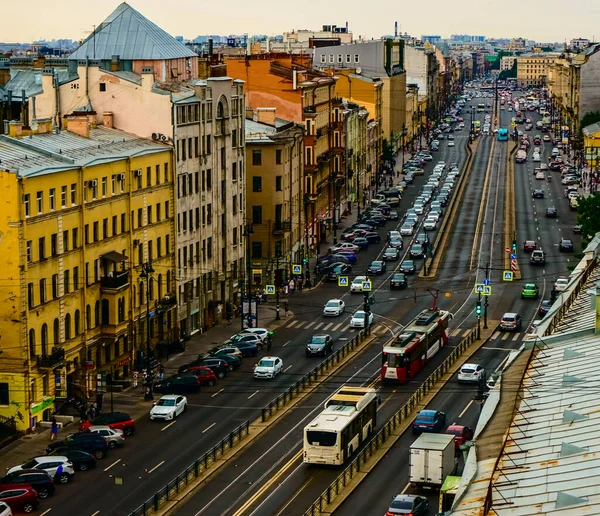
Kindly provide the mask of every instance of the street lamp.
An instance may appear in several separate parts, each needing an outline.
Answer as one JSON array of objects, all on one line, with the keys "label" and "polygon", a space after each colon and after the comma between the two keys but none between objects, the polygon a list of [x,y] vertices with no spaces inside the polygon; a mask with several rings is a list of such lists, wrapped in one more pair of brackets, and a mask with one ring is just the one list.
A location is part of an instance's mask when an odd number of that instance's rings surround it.
[{"label": "street lamp", "polygon": [[140,277],[146,279],[146,366],[147,378],[146,389],[144,399],[147,400],[153,400],[153,390],[152,371],[150,359],[151,353],[150,328],[150,291],[149,287],[150,275],[155,272],[150,263],[147,262],[142,265],[142,272],[140,273]]},{"label": "street lamp", "polygon": [[305,223],[305,250],[306,248],[305,257],[306,261],[304,265],[303,270],[305,270],[305,279],[304,288],[311,288],[312,284],[310,278],[310,261],[309,234],[308,211],[308,207],[310,203],[309,198],[309,194],[305,192],[304,199]]},{"label": "street lamp", "polygon": [[[248,303],[248,307],[249,313],[245,314],[244,311],[244,300],[242,297],[242,306],[241,329],[243,332],[244,328],[244,320],[252,313],[251,300],[251,283],[252,279],[251,274],[251,246],[250,235],[254,233],[252,223],[244,225],[244,229],[242,234],[246,240],[246,299]],[[250,323],[249,319],[248,323]]]}]

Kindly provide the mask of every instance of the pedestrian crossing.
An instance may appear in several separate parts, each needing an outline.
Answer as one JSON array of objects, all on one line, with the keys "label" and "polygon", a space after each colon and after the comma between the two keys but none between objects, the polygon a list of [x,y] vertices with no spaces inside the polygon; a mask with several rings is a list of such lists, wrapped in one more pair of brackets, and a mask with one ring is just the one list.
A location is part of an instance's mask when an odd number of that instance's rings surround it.
[{"label": "pedestrian crossing", "polygon": [[[516,341],[523,337],[524,333],[518,332],[514,333],[508,332],[495,331],[491,336],[491,340]],[[459,338],[463,338],[467,336],[474,328],[468,328],[466,329],[458,327],[449,335],[452,337]]]},{"label": "pedestrian crossing", "polygon": [[[293,319],[283,324],[282,327],[285,328],[303,330],[309,330],[328,332],[349,332],[353,333],[358,332],[362,328],[352,328],[347,321],[337,322],[332,322],[322,321],[322,322]],[[382,324],[374,323],[371,329],[371,334],[379,334],[390,330]]]}]

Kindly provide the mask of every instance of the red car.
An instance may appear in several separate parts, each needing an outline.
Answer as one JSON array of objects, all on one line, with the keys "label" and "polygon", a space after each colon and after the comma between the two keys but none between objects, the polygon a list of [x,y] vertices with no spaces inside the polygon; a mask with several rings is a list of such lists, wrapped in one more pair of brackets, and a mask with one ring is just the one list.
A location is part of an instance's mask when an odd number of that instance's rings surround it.
[{"label": "red car", "polygon": [[535,241],[531,240],[528,240],[524,242],[523,248],[524,252],[531,252],[537,249],[537,244]]},{"label": "red car", "polygon": [[122,430],[125,436],[131,436],[135,431],[135,421],[128,414],[119,412],[110,412],[99,415],[91,421],[85,421],[80,424],[80,431],[86,431],[90,426],[97,425],[105,425],[110,427],[110,428]]},{"label": "red car", "polygon": [[456,450],[460,450],[460,446],[461,446],[466,442],[472,440],[474,434],[473,430],[468,427],[460,425],[450,425],[446,430],[446,434],[455,435],[455,444]]},{"label": "red car", "polygon": [[34,511],[39,506],[39,499],[37,493],[30,484],[5,484],[0,487],[0,501],[6,503],[12,510],[21,512],[30,513]]},{"label": "red car", "polygon": [[194,374],[198,379],[198,384],[212,386],[216,384],[217,378],[214,372],[210,368],[203,366],[193,366],[186,371],[187,374]]}]

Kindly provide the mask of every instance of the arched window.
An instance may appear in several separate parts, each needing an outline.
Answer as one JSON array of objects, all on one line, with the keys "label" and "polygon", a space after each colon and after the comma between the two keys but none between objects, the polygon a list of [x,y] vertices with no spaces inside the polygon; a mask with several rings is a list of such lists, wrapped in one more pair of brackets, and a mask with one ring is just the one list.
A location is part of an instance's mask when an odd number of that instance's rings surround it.
[{"label": "arched window", "polygon": [[103,299],[102,302],[102,324],[104,324],[108,325],[109,323],[109,302],[107,299]]},{"label": "arched window", "polygon": [[100,302],[98,301],[96,301],[95,306],[95,326],[98,326],[100,323]]},{"label": "arched window", "polygon": [[46,323],[44,323],[42,327],[41,344],[42,350],[41,348],[42,355],[43,357],[47,356],[48,340],[48,327]]},{"label": "arched window", "polygon": [[162,278],[162,274],[159,274],[158,277],[158,298],[160,301],[163,297],[162,284],[163,280]]},{"label": "arched window", "polygon": [[86,330],[88,330],[92,327],[91,322],[91,306],[88,304],[86,307]]},{"label": "arched window", "polygon": [[54,318],[53,329],[53,343],[56,347],[60,342],[60,322],[58,318]]},{"label": "arched window", "polygon": [[228,117],[228,107],[227,100],[223,95],[219,100],[217,107],[217,118],[224,118]]},{"label": "arched window", "polygon": [[80,312],[78,309],[75,311],[74,318],[74,335],[77,336],[81,333],[80,322]]},{"label": "arched window", "polygon": [[171,291],[171,275],[170,271],[167,271],[166,278],[166,289],[167,293],[170,293]]},{"label": "arched window", "polygon": [[32,358],[36,356],[36,346],[35,331],[34,329],[30,329],[29,334],[29,349],[30,359],[34,359]]},{"label": "arched window", "polygon": [[67,341],[71,339],[71,316],[70,314],[66,314],[64,321],[65,327],[65,340],[67,340]]}]

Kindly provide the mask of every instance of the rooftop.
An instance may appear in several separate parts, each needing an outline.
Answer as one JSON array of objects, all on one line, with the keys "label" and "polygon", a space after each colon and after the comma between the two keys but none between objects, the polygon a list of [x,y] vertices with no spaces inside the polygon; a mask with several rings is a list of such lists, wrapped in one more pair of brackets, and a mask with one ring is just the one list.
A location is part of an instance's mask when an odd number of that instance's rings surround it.
[{"label": "rooftop", "polygon": [[197,54],[192,51],[134,9],[127,3],[123,2],[97,27],[69,57],[69,60],[83,60],[87,58],[101,60],[111,60],[113,56],[118,56],[122,60],[157,60],[187,58],[196,58]]},{"label": "rooftop", "polygon": [[101,127],[90,129],[90,137],[86,138],[67,131],[63,131],[57,134],[38,134],[21,138],[15,138],[0,134],[0,169],[16,173],[22,177],[28,177],[67,170],[78,167],[89,166],[103,162],[108,162],[141,155],[164,151],[171,147],[118,130]]}]

